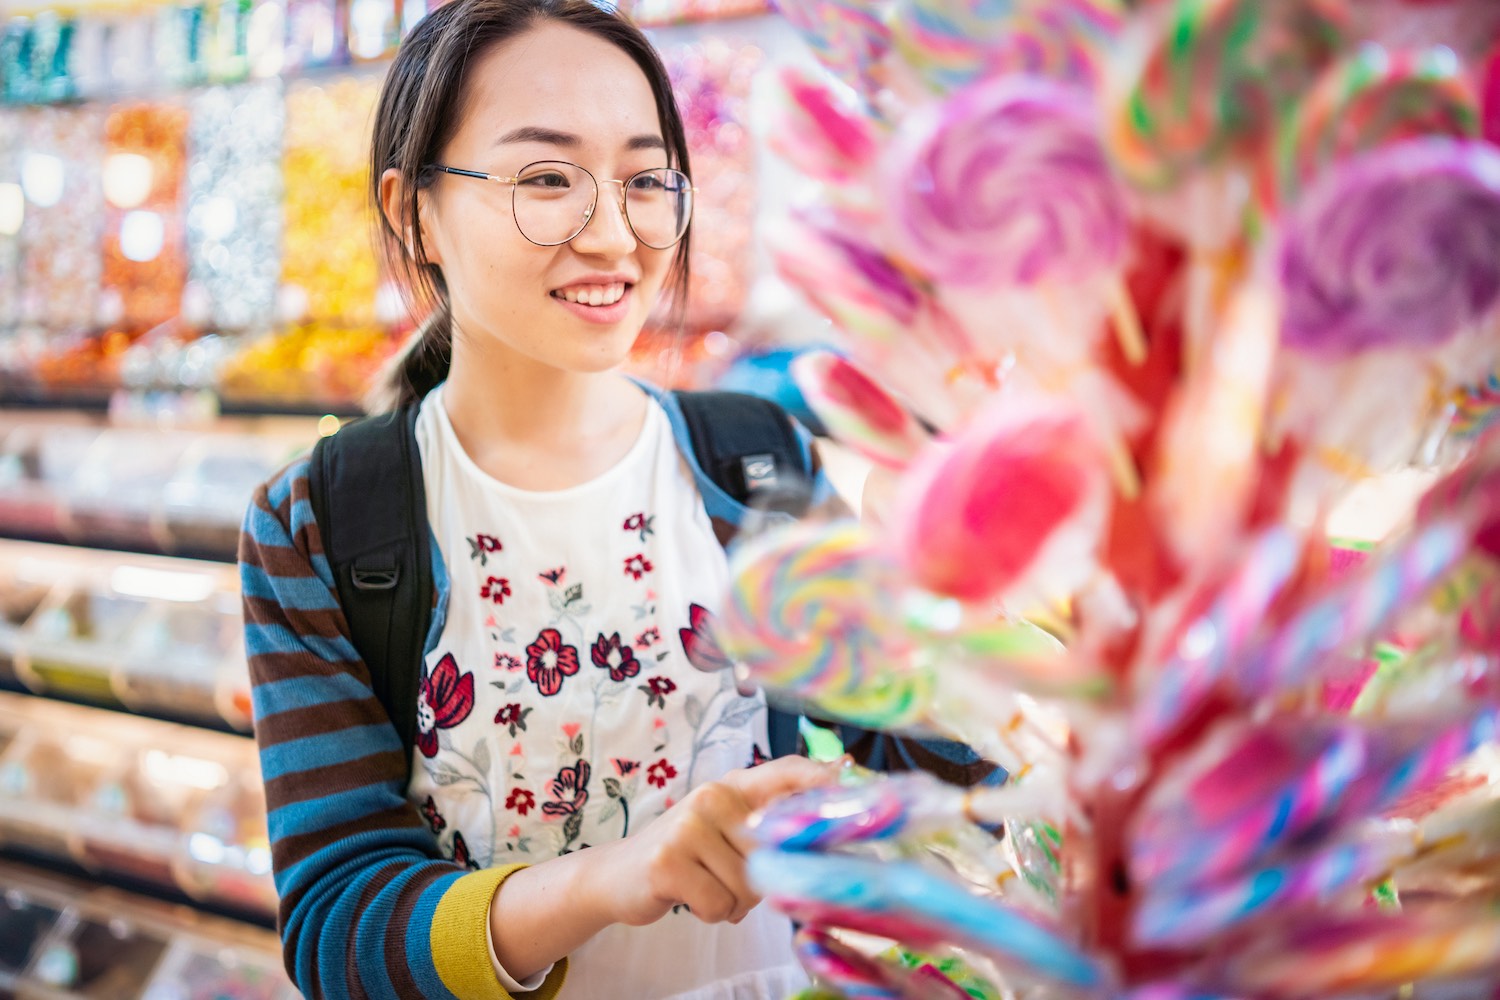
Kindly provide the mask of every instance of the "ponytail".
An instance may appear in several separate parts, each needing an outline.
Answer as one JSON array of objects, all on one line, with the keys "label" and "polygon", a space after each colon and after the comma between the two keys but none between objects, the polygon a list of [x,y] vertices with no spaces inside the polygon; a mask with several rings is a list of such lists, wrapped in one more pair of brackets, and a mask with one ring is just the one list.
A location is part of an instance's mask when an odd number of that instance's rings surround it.
[{"label": "ponytail", "polygon": [[397,410],[420,402],[435,388],[447,379],[450,367],[453,334],[451,313],[445,297],[377,374],[372,386],[364,401],[366,411],[373,414]]}]

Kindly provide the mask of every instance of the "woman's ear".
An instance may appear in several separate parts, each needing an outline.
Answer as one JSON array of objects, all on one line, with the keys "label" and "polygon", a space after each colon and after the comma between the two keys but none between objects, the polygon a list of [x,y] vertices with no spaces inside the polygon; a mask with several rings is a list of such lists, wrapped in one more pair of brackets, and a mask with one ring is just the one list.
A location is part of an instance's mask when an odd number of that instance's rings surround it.
[{"label": "woman's ear", "polygon": [[[393,232],[400,234],[408,259],[414,260],[415,235],[413,231],[413,221],[406,216],[410,191],[400,171],[395,168],[389,168],[381,175],[380,190],[381,210],[387,223]],[[416,225],[421,226],[421,235],[424,253],[428,263],[441,265],[440,251],[431,238],[432,230],[429,221],[430,200],[426,191],[419,191]]]}]

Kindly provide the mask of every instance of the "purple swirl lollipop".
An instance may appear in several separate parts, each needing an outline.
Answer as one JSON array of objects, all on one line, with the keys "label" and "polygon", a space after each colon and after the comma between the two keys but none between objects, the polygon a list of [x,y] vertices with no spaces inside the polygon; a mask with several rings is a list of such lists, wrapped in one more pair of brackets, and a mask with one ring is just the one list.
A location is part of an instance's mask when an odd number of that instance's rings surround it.
[{"label": "purple swirl lollipop", "polygon": [[1282,240],[1280,266],[1285,295],[1283,342],[1288,348],[1334,360],[1374,349],[1438,347],[1474,324],[1500,303],[1500,149],[1482,142],[1431,138],[1400,143],[1368,153],[1326,173],[1294,209]]},{"label": "purple swirl lollipop", "polygon": [[1027,285],[1090,279],[1118,265],[1127,247],[1128,223],[1125,202],[1100,142],[1096,118],[1088,94],[1067,85],[1038,78],[1003,77],[981,83],[923,114],[915,115],[897,136],[886,163],[885,179],[891,198],[886,232],[904,259],[919,263],[935,281],[959,286]]}]

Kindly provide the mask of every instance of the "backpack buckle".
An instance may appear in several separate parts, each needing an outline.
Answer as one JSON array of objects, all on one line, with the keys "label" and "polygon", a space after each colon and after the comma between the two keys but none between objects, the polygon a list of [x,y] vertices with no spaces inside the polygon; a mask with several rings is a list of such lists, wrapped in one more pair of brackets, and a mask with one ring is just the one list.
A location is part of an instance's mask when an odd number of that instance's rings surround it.
[{"label": "backpack buckle", "polygon": [[397,585],[400,577],[399,567],[383,568],[363,568],[355,566],[351,568],[351,576],[355,588],[362,591],[386,591],[394,589]]}]

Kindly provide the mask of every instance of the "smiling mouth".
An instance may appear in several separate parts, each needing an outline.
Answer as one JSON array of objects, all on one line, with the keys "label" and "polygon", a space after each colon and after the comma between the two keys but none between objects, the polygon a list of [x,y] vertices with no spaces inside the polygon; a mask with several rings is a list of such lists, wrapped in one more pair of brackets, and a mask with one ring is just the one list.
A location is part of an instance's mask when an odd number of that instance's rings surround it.
[{"label": "smiling mouth", "polygon": [[618,303],[632,287],[630,284],[617,282],[605,285],[577,285],[555,290],[550,293],[552,297],[575,304],[594,307],[606,307]]}]

